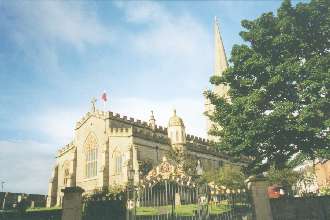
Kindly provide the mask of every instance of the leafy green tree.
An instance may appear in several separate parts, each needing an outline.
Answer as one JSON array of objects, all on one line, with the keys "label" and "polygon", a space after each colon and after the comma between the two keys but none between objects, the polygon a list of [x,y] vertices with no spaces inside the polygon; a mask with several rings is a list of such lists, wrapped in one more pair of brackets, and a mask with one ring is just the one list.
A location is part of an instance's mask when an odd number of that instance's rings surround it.
[{"label": "leafy green tree", "polygon": [[147,175],[152,168],[153,166],[152,161],[148,159],[146,159],[139,162],[139,169],[141,177],[143,177]]},{"label": "leafy green tree", "polygon": [[277,185],[283,187],[288,195],[293,195],[293,188],[295,188],[296,192],[294,192],[304,196],[310,196],[314,195],[315,192],[310,192],[309,188],[316,184],[316,179],[314,167],[311,166],[307,166],[302,170],[297,171],[292,168],[291,168],[276,169],[272,166],[268,172],[267,177],[269,181],[272,185]]},{"label": "leafy green tree", "polygon": [[197,159],[187,152],[180,149],[171,148],[166,154],[167,159],[173,163],[177,165],[183,166],[182,167],[186,174],[191,175],[189,176],[194,176],[196,175]]},{"label": "leafy green tree", "polygon": [[330,185],[326,185],[326,186],[321,187],[320,191],[320,195],[330,195]]},{"label": "leafy green tree", "polygon": [[301,179],[302,175],[302,173],[297,172],[290,168],[284,168],[280,170],[273,167],[271,167],[268,173],[268,179],[271,184],[276,185],[282,186],[286,188],[292,187],[294,185]]},{"label": "leafy green tree", "polygon": [[293,155],[299,152],[311,158],[321,155],[329,156],[330,136],[329,138],[330,126],[330,67],[330,0],[313,0],[309,3],[298,3],[294,8],[289,0],[285,0],[280,7],[275,15],[271,12],[263,14],[253,21],[243,20],[242,25],[246,30],[239,34],[247,44],[233,46],[230,60],[231,65],[224,73],[222,77],[215,76],[210,79],[213,85],[225,84],[230,86],[229,93],[230,101],[219,97],[210,91],[205,94],[215,107],[214,115],[210,117],[221,129],[214,128],[212,134],[220,137],[219,147],[234,156],[244,155],[252,159],[246,169],[251,173],[259,173],[268,169],[273,165],[278,169],[282,169]]},{"label": "leafy green tree", "polygon": [[214,181],[215,184],[219,186],[224,186],[230,189],[241,189],[245,187],[245,183],[244,182],[246,178],[240,167],[236,166],[229,165],[225,165],[214,171],[211,170],[204,173],[203,178],[206,182],[210,182]]}]

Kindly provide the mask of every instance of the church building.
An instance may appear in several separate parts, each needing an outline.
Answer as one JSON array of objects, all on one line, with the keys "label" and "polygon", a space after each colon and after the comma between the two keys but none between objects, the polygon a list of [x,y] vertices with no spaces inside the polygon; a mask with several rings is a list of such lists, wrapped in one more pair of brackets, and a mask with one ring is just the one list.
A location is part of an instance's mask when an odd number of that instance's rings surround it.
[{"label": "church building", "polygon": [[[82,188],[87,192],[91,192],[96,189],[117,185],[126,186],[128,179],[128,170],[130,165],[134,171],[134,182],[138,183],[141,178],[139,164],[148,161],[154,166],[158,165],[166,154],[171,148],[179,148],[185,151],[201,162],[201,166],[207,168],[217,168],[226,163],[232,163],[229,157],[216,149],[213,145],[214,137],[209,136],[207,140],[202,138],[187,134],[185,130],[185,124],[176,111],[174,111],[172,116],[169,120],[167,127],[163,127],[156,124],[156,120],[152,112],[148,123],[144,122],[108,111],[107,112],[98,110],[95,105],[95,101],[92,101],[91,109],[76,123],[73,140],[57,152],[56,161],[49,184],[47,203],[48,207],[57,205],[61,205],[63,196],[61,190],[70,186],[78,186]],[[219,75],[228,67],[224,48],[220,34],[219,26],[215,20],[214,28],[215,44],[215,61],[214,74]],[[226,96],[228,88],[221,85],[214,88],[214,92],[220,96]],[[208,100],[206,100],[205,108],[208,113],[212,114],[212,107]],[[213,126],[207,117],[208,130]]]}]

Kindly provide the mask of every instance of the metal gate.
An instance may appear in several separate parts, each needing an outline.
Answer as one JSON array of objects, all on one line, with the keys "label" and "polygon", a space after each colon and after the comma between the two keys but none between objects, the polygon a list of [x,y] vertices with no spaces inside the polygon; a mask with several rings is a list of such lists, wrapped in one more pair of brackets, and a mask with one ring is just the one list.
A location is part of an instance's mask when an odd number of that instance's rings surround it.
[{"label": "metal gate", "polygon": [[130,220],[147,220],[151,219],[178,220],[184,219],[189,220],[211,220],[215,219],[222,220],[232,220],[251,219],[252,215],[252,208],[249,193],[244,189],[231,190],[223,186],[220,187],[210,183],[202,182],[199,176],[192,177],[186,174],[181,165],[175,165],[169,162],[164,158],[162,163],[152,169],[145,178],[141,180],[133,200],[129,200],[136,205],[129,208],[130,216]]},{"label": "metal gate", "polygon": [[155,184],[140,188],[137,194],[137,215],[144,215],[150,213],[154,213],[158,215],[165,215],[172,214],[176,213],[176,208],[180,206],[196,205],[198,201],[198,191],[194,188],[192,186],[182,185],[176,182],[165,180],[159,182]]},{"label": "metal gate", "polygon": [[185,185],[184,182],[180,182],[167,180],[159,180],[159,182],[141,188],[137,191],[135,213],[135,219],[140,220],[147,220],[155,219],[160,220],[164,219],[169,220],[181,219],[192,220],[196,219],[201,220],[210,220],[217,219],[222,220],[251,219],[252,215],[252,209],[250,201],[249,194],[246,190],[238,190],[220,189],[212,187],[207,184],[191,184]]}]

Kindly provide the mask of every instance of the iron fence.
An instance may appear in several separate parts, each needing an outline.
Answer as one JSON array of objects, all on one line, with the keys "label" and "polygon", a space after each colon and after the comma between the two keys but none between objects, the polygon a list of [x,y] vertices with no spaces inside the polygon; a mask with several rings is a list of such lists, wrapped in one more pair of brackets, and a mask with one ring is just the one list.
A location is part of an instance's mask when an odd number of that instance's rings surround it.
[{"label": "iron fence", "polygon": [[191,220],[198,219],[206,219],[211,220],[216,219],[220,220],[251,219],[252,213],[252,208],[249,193],[245,190],[217,190],[206,185],[182,185],[174,181],[161,181],[156,184],[144,187],[137,192],[137,197],[135,211],[136,220],[147,220],[151,219],[160,220],[168,220],[172,219],[174,220],[187,219]]}]

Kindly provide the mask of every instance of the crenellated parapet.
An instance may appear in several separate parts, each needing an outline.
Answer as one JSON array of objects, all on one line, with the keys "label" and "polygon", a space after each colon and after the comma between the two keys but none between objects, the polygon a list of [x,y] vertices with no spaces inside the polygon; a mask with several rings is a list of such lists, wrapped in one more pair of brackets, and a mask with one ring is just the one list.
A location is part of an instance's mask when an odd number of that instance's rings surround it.
[{"label": "crenellated parapet", "polygon": [[155,127],[155,131],[161,133],[165,134],[166,136],[167,134],[167,128],[165,127],[160,126],[156,125]]},{"label": "crenellated parapet", "polygon": [[188,134],[187,136],[186,134],[186,140],[189,142],[199,143],[201,144],[208,145],[212,145],[214,142],[207,139]]},{"label": "crenellated parapet", "polygon": [[132,133],[132,128],[110,128],[109,131],[110,136],[121,136],[123,137],[132,136],[133,132]]},{"label": "crenellated parapet", "polygon": [[152,127],[148,122],[137,119],[116,113],[110,112],[112,111],[106,111],[108,112],[96,110],[95,112],[87,112],[76,124],[76,125],[75,129],[79,129],[91,116],[101,119],[106,120],[106,119],[115,120],[134,127],[140,127],[142,128],[153,129],[154,132],[158,132],[167,135],[167,128],[160,126],[156,125],[155,127]]},{"label": "crenellated parapet", "polygon": [[157,132],[152,131],[154,130],[140,128],[136,127],[134,127],[133,130],[133,135],[136,137],[138,137],[146,139],[160,143],[167,144],[168,144],[169,146],[170,142],[169,138],[165,134]]},{"label": "crenellated parapet", "polygon": [[212,154],[216,156],[226,157],[224,153],[219,151],[218,148],[215,147],[215,143],[214,142],[207,139],[188,134],[186,137],[187,141],[186,145],[188,150],[189,150],[202,153]]},{"label": "crenellated parapet", "polygon": [[66,145],[60,149],[59,149],[57,153],[57,157],[58,157],[73,149],[74,147],[75,149],[75,144],[74,146],[73,142],[70,142],[70,143]]},{"label": "crenellated parapet", "polygon": [[127,128],[110,128],[109,131],[109,135],[113,137],[125,137],[132,136],[150,140],[155,142],[167,144],[170,144],[170,142],[167,136],[161,133],[153,132],[152,130],[141,127],[131,126],[133,127]]},{"label": "crenellated parapet", "polygon": [[199,143],[190,141],[186,143],[186,149],[193,152],[207,154],[215,156],[228,160],[229,158],[229,156],[225,153],[219,150],[215,147],[212,145],[206,145]]}]

